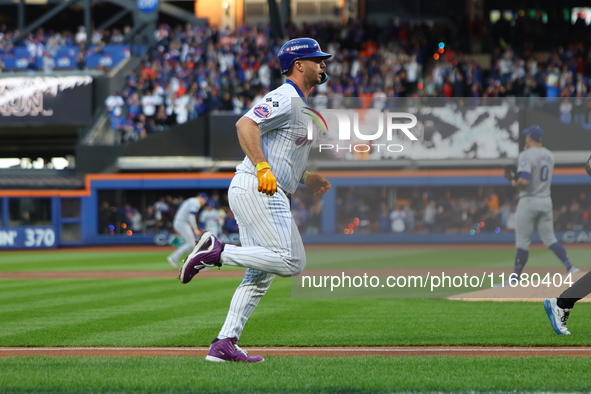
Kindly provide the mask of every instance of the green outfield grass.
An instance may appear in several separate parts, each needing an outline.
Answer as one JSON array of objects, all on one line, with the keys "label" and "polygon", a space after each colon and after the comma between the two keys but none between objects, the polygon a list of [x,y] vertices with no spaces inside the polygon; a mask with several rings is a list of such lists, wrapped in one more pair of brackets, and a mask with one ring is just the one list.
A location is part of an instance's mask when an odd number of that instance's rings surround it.
[{"label": "green outfield grass", "polygon": [[[591,390],[588,375],[591,360],[584,358],[471,358],[451,357],[389,358],[383,357],[337,358],[273,357],[261,365],[217,365],[193,358],[33,358],[0,358],[0,392],[213,392],[292,393],[357,392],[546,391],[580,392]],[[224,320],[230,299],[241,278],[196,278],[185,286],[172,277],[125,279],[0,279],[0,346],[206,346],[217,334]],[[291,298],[291,279],[277,278],[248,323],[240,343],[244,346],[500,345],[517,346],[566,346],[591,345],[591,304],[577,304],[569,321],[570,336],[558,336],[551,330],[541,303],[515,302],[468,302],[418,298],[338,299]],[[0,272],[33,271],[110,270],[172,270],[165,261],[168,250],[160,252],[90,252],[0,253]],[[375,268],[391,266],[400,260],[426,268],[439,267],[441,262],[458,267],[512,268],[513,250],[486,249],[481,251],[339,251],[310,251],[307,256],[311,266],[338,268],[338,259],[352,266],[367,262]],[[531,253],[529,266],[560,267],[551,251],[537,250]],[[588,250],[577,249],[570,251],[573,261],[583,268]]]},{"label": "green outfield grass", "polygon": [[0,393],[234,393],[346,393],[445,392],[588,392],[591,388],[587,373],[591,367],[591,360],[587,358],[537,357],[515,358],[489,358],[407,357],[402,358],[390,357],[319,358],[309,357],[276,357],[259,364],[215,364],[187,357],[167,358],[77,358],[34,357],[0,359]]},{"label": "green outfield grass", "polygon": [[[307,268],[314,269],[346,269],[413,268],[506,268],[511,271],[515,255],[514,251],[492,246],[479,250],[431,250],[418,248],[414,250],[367,250],[366,246],[358,250],[312,250],[307,252]],[[65,250],[46,252],[1,252],[0,257],[0,272],[59,271],[82,271],[105,270],[123,271],[132,270],[144,271],[149,270],[171,270],[165,258],[174,249],[162,247],[162,251],[110,251],[106,246],[104,251],[98,252],[94,251],[90,252],[77,250],[71,251]],[[559,268],[562,264],[550,250],[531,250],[527,267],[542,267]],[[572,249],[568,251],[574,264],[581,267],[591,267],[591,249]],[[237,268],[225,266],[224,270]]]},{"label": "green outfield grass", "polygon": [[[0,346],[205,346],[215,337],[224,319],[233,291],[240,282],[240,278],[197,278],[185,286],[172,279],[68,279],[0,280]],[[393,345],[490,345],[533,346],[591,345],[591,304],[578,304],[569,322],[573,336],[559,337],[551,330],[541,303],[505,302],[467,302],[438,299],[301,299],[290,297],[290,280],[277,278],[249,322],[241,341],[242,345],[309,346]]]}]

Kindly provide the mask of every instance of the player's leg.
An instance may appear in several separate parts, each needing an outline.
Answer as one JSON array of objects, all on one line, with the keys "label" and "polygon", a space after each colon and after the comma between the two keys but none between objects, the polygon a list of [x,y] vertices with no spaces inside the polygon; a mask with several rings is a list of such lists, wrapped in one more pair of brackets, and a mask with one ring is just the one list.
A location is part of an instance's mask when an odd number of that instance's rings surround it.
[{"label": "player's leg", "polygon": [[591,272],[588,272],[578,280],[570,287],[561,294],[558,298],[558,306],[564,309],[571,309],[577,301],[585,297],[591,293]]},{"label": "player's leg", "polygon": [[[219,338],[239,338],[246,322],[254,310],[261,298],[267,291],[275,275],[261,271],[249,268],[246,272],[245,278],[234,294],[226,321],[218,337]],[[240,237],[243,248],[247,250],[256,243],[249,230],[241,228]],[[303,245],[299,237],[299,242],[293,242],[298,245],[297,248],[301,249],[299,253],[305,253],[303,249]],[[296,223],[292,221],[294,228]]]},{"label": "player's leg", "polygon": [[573,266],[565,248],[555,237],[553,219],[552,204],[550,199],[535,202],[540,205],[540,215],[538,223],[538,232],[545,246],[554,252],[557,257],[561,260],[568,272],[576,273],[580,271],[579,269]]},{"label": "player's leg", "polygon": [[530,206],[529,198],[521,198],[518,204],[516,212],[516,227],[515,232],[516,240],[515,244],[517,249],[514,265],[514,274],[518,277],[520,276],[527,262],[529,254],[529,248],[531,244],[533,232],[535,227],[536,213]]},{"label": "player's leg", "polygon": [[[225,322],[217,338],[215,338],[211,345],[206,358],[207,361],[238,361],[253,362],[262,361],[262,357],[250,356],[242,353],[239,348],[236,348],[236,344],[247,321],[259,302],[261,298],[266,292],[274,279],[275,275],[252,269],[247,269],[244,279],[234,293]],[[240,228],[240,242],[245,247],[250,247],[256,245],[247,228]]]},{"label": "player's leg", "polygon": [[[274,275],[252,269],[247,269],[243,280],[237,289],[231,301],[230,308],[224,324],[218,336],[221,339],[234,337],[238,339],[248,319],[254,310],[261,298],[267,291],[276,275]],[[255,246],[255,242],[247,228],[240,228],[240,243],[245,247]]]},{"label": "player's leg", "polygon": [[246,174],[235,177],[229,191],[229,202],[241,232],[246,229],[252,240],[252,246],[244,246],[226,245],[221,257],[221,262],[228,265],[249,268],[285,277],[296,275],[302,271],[306,262],[305,253],[302,240],[291,213],[289,200],[282,191],[278,190],[273,196],[268,196],[258,192],[258,181],[256,177]]},{"label": "player's leg", "polygon": [[252,269],[247,269],[244,279],[237,289],[231,301],[230,308],[224,324],[218,336],[219,339],[228,338],[239,338],[244,327],[247,321],[259,302],[261,298],[267,291],[276,275],[274,275]]},{"label": "player's leg", "polygon": [[191,227],[188,223],[184,223],[174,223],[173,226],[174,230],[182,237],[184,241],[182,245],[175,251],[169,255],[167,259],[172,266],[173,262],[178,265],[179,259],[184,255],[192,251],[195,246],[195,236]]},{"label": "player's leg", "polygon": [[591,292],[591,273],[590,271],[578,280],[570,287],[566,290],[557,298],[545,300],[544,305],[547,314],[551,324],[555,332],[560,335],[571,335],[567,327],[567,321],[576,302],[585,297]]}]

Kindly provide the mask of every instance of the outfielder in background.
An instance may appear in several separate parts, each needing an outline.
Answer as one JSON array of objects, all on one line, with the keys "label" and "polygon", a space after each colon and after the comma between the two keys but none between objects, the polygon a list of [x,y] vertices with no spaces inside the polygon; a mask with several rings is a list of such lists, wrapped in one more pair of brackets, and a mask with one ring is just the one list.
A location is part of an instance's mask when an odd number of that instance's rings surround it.
[{"label": "outfielder in background", "polygon": [[514,271],[509,282],[518,280],[527,262],[533,233],[536,228],[545,246],[554,252],[564,265],[568,273],[581,272],[577,267],[573,266],[564,247],[555,237],[553,219],[553,209],[550,191],[554,166],[554,158],[552,153],[546,148],[542,146],[543,130],[539,125],[533,125],[523,131],[525,138],[524,151],[519,154],[516,179],[511,179],[511,185],[519,189],[519,200],[516,212],[516,227],[515,231],[517,252],[515,258]]},{"label": "outfielder in background", "polygon": [[203,230],[211,233],[218,238],[221,230],[220,215],[217,209],[217,202],[210,200],[204,207],[201,211],[199,217],[199,221]]},{"label": "outfielder in background", "polygon": [[173,229],[183,238],[184,242],[178,249],[166,258],[170,265],[178,269],[178,260],[185,254],[191,252],[195,245],[195,240],[200,237],[202,233],[199,228],[197,222],[197,215],[202,206],[206,205],[209,198],[206,193],[200,193],[195,197],[188,198],[180,205],[175,215],[173,222]]},{"label": "outfielder in background", "polygon": [[[576,302],[585,297],[591,293],[591,271],[588,272],[578,280],[570,287],[562,293],[560,294],[558,298],[544,300],[544,307],[554,331],[560,335],[571,335],[567,327],[567,323],[570,313]],[[588,175],[591,176],[591,156],[585,166]]]},{"label": "outfielder in background", "polygon": [[222,245],[218,239],[207,231],[184,262],[179,279],[186,284],[202,269],[223,264],[247,268],[244,279],[234,294],[226,320],[218,336],[211,344],[206,360],[217,362],[233,361],[252,362],[264,361],[261,356],[250,356],[236,345],[245,324],[276,275],[287,277],[299,274],[305,268],[306,258],[303,243],[290,209],[289,195],[295,192],[299,183],[305,184],[316,195],[322,195],[330,189],[330,184],[323,176],[305,171],[311,145],[307,138],[307,116],[302,111],[307,105],[307,98],[313,87],[327,80],[325,60],[329,58],[330,54],[322,52],[318,43],[309,37],[292,40],[283,45],[278,55],[281,71],[287,78],[285,83],[265,96],[236,123],[240,145],[246,154],[244,161],[238,165],[228,193],[229,203],[239,226],[241,247],[233,245]]}]

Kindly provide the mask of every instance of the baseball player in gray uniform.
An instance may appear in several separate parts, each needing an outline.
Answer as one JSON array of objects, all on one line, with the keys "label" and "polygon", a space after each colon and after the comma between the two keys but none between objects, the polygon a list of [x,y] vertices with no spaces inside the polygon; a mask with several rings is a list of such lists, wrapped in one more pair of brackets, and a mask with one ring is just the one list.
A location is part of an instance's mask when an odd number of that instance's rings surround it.
[{"label": "baseball player in gray uniform", "polygon": [[182,203],[178,209],[173,220],[173,228],[184,240],[183,244],[174,252],[166,258],[170,265],[178,269],[178,261],[183,255],[192,251],[195,245],[195,239],[199,238],[202,232],[199,230],[196,216],[202,206],[204,206],[208,201],[208,195],[205,193],[200,193],[195,197],[189,198]]},{"label": "baseball player in gray uniform", "polygon": [[311,146],[307,137],[307,116],[302,111],[307,105],[307,98],[313,87],[328,79],[325,61],[331,54],[322,52],[318,43],[309,37],[289,41],[283,45],[278,55],[282,73],[286,74],[287,81],[275,90],[269,93],[240,119],[236,125],[240,144],[246,155],[244,161],[238,165],[228,193],[230,207],[235,215],[240,231],[241,246],[223,245],[210,233],[206,232],[185,261],[180,271],[180,281],[187,284],[201,269],[222,264],[247,268],[244,279],[233,296],[225,323],[210,347],[206,360],[217,362],[233,361],[252,362],[264,361],[261,356],[250,356],[236,345],[245,324],[276,275],[287,277],[299,274],[304,269],[306,262],[304,246],[290,209],[289,195],[295,192],[299,183],[304,184],[317,195],[322,195],[330,189],[330,183],[322,176],[304,170]]},{"label": "baseball player in gray uniform", "polygon": [[516,212],[516,246],[517,250],[511,282],[519,278],[528,259],[529,250],[534,230],[537,230],[545,246],[553,251],[566,267],[567,272],[574,273],[579,272],[579,269],[573,266],[565,249],[561,243],[557,241],[554,232],[552,203],[550,191],[554,166],[554,158],[552,153],[542,145],[543,130],[540,126],[534,125],[523,131],[525,138],[525,144],[524,151],[519,154],[517,170],[518,179],[512,179],[511,184],[519,189],[519,200]]},{"label": "baseball player in gray uniform", "polygon": [[213,201],[209,201],[204,207],[199,216],[199,221],[203,229],[211,233],[218,238],[221,228],[220,215],[217,209],[217,204]]},{"label": "baseball player in gray uniform", "polygon": [[[548,299],[544,301],[544,307],[550,321],[552,327],[557,334],[562,335],[570,335],[570,332],[567,328],[567,321],[576,302],[585,297],[591,293],[591,272],[588,272],[579,279],[561,294],[558,298]],[[585,166],[588,175],[591,176],[591,156]]]}]

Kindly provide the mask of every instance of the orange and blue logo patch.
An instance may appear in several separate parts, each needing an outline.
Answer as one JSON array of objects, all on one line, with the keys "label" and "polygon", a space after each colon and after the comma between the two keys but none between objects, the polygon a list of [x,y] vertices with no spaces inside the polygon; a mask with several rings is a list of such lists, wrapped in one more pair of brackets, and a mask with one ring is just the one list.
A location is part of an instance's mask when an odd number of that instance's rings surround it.
[{"label": "orange and blue logo patch", "polygon": [[253,111],[256,116],[260,118],[269,118],[272,112],[271,108],[269,105],[265,104],[260,104],[255,107]]}]

